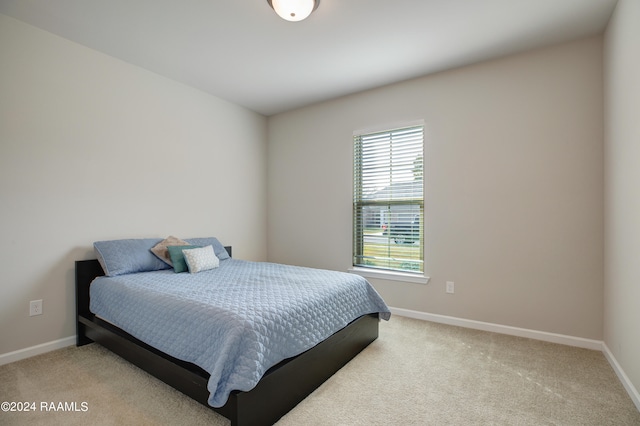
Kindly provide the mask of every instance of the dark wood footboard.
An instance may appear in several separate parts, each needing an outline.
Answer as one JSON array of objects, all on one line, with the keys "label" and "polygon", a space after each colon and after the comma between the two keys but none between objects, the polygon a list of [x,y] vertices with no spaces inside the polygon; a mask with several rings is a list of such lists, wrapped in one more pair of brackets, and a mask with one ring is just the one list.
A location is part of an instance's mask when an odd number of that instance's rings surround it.
[{"label": "dark wood footboard", "polygon": [[[369,314],[361,317],[313,348],[295,357],[285,360],[268,370],[255,388],[247,392],[233,391],[224,407],[211,408],[231,420],[232,426],[272,425],[378,337],[378,314]],[[96,342],[197,401],[208,406],[209,393],[207,389],[209,374],[198,366],[174,358],[142,342],[120,329],[94,316],[89,309],[89,287],[94,278],[104,274],[97,260],[76,261],[77,346]]]}]

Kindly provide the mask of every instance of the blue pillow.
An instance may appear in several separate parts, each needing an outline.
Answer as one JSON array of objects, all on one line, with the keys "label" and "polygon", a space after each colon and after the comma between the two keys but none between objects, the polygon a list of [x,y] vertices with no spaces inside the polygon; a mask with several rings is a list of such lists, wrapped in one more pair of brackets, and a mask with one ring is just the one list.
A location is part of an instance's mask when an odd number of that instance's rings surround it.
[{"label": "blue pillow", "polygon": [[192,245],[181,245],[177,246],[166,246],[173,265],[174,272],[179,273],[188,271],[188,265],[182,251],[186,249],[200,248],[202,246]]},{"label": "blue pillow", "polygon": [[156,257],[150,250],[153,247],[163,239],[149,238],[147,239],[129,239],[102,241],[94,242],[94,250],[98,260],[104,271],[106,276],[114,276],[132,273],[169,269],[170,266]]},{"label": "blue pillow", "polygon": [[203,247],[210,245],[213,245],[214,253],[219,260],[229,259],[230,257],[227,252],[223,245],[214,237],[210,237],[206,238],[198,238],[186,239],[184,240],[191,244]]}]

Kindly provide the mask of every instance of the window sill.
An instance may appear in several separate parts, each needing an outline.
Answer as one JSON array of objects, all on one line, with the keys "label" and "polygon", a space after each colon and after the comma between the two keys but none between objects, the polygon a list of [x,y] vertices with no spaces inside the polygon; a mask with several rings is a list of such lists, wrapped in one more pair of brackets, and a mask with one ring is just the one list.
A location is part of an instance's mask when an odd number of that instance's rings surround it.
[{"label": "window sill", "polygon": [[366,278],[373,278],[386,280],[399,281],[421,284],[428,284],[430,277],[425,276],[422,274],[399,272],[395,271],[377,270],[366,268],[354,267],[347,270],[351,273],[357,274]]}]

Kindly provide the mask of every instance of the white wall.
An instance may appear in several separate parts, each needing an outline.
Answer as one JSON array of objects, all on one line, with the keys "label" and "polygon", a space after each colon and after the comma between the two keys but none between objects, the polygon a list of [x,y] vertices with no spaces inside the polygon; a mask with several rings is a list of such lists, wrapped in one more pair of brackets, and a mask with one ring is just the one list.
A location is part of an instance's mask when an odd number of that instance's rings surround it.
[{"label": "white wall", "polygon": [[[428,285],[378,280],[371,280],[390,306],[592,339],[602,339],[603,301],[603,115],[602,38],[596,37],[412,80],[280,114],[269,118],[268,177],[268,257],[271,261],[345,270],[351,266],[352,134],[354,130],[421,119],[426,120],[426,273],[432,277]],[[444,294],[447,279],[456,282],[456,294]]]},{"label": "white wall", "polygon": [[640,2],[636,0],[620,0],[605,34],[605,87],[606,91],[605,112],[605,236],[604,341],[636,389],[640,389],[640,84]]},{"label": "white wall", "polygon": [[[164,237],[171,234],[181,237],[218,236],[223,243],[234,245],[234,256],[257,260],[266,260],[266,118],[235,105],[73,43],[0,14],[0,235],[2,239],[0,246],[0,355],[74,335],[74,260],[93,258],[92,242],[96,240],[139,237]],[[43,316],[28,317],[29,300],[43,299]]]}]

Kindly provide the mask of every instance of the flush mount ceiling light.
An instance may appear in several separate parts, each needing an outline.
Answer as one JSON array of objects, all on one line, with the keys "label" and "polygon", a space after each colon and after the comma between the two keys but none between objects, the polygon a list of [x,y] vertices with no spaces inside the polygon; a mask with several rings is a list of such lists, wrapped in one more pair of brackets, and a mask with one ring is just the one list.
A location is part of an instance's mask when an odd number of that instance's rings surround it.
[{"label": "flush mount ceiling light", "polygon": [[318,7],[320,0],[266,0],[269,4],[280,17],[289,21],[300,21],[306,18]]}]

